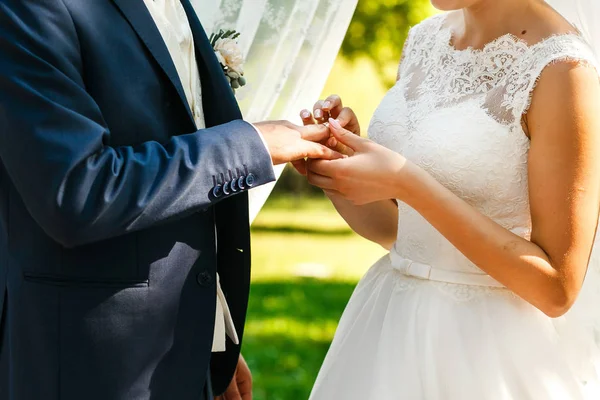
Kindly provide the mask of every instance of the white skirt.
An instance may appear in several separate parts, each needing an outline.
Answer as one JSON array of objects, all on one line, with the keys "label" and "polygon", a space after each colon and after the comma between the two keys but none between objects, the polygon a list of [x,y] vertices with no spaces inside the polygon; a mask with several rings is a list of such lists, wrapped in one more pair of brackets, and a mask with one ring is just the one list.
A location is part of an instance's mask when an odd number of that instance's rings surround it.
[{"label": "white skirt", "polygon": [[393,269],[388,255],[379,260],[361,280],[348,304],[312,392],[310,400],[359,400],[376,399],[431,400],[600,400],[599,351],[592,331],[568,316],[551,319],[507,290],[426,281],[408,277]]}]

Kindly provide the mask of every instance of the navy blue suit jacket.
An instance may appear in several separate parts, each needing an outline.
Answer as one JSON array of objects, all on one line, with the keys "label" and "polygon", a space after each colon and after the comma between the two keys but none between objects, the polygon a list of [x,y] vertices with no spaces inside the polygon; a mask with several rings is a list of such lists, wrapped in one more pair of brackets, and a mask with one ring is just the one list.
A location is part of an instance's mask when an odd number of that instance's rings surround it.
[{"label": "navy blue suit jacket", "polygon": [[235,179],[258,185],[274,180],[270,158],[255,130],[241,119],[237,104],[202,27],[187,0],[182,0],[194,35],[208,129],[197,131],[175,68],[160,34],[142,0],[0,0],[0,400],[196,399],[201,395],[211,361],[214,390],[221,393],[230,381],[240,349],[229,341],[227,352],[211,356],[216,294],[215,277],[218,269],[240,338],[243,334],[250,278],[250,255],[247,194],[241,189],[233,196],[213,191],[216,185]]}]

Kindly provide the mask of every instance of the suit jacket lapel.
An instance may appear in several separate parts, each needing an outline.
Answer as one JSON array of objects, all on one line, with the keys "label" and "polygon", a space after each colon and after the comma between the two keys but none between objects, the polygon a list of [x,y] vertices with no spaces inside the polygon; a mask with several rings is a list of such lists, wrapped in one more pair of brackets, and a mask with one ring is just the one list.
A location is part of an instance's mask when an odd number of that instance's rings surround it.
[{"label": "suit jacket lapel", "polygon": [[191,120],[194,121],[194,119],[187,100],[175,66],[168,50],[156,25],[149,12],[142,1],[122,0],[113,0],[124,16],[129,22],[149,51],[165,73],[175,88]]},{"label": "suit jacket lapel", "polygon": [[241,119],[242,116],[233,92],[223,73],[222,68],[214,53],[214,51],[197,15],[191,3],[187,0],[180,0],[186,12],[194,38],[196,49],[196,56],[202,83],[203,103],[205,118],[207,126],[212,126],[225,123],[237,119]]}]

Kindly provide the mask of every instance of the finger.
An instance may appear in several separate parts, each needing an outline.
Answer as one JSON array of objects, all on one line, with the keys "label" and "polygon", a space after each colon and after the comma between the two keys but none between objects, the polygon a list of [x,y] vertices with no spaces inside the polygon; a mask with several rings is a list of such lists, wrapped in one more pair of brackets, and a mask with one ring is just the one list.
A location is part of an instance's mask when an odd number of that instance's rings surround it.
[{"label": "finger", "polygon": [[331,135],[330,131],[328,127],[322,124],[313,124],[302,127],[299,127],[298,130],[300,133],[302,139],[314,142],[323,142],[327,140]]},{"label": "finger", "polygon": [[338,141],[335,137],[332,137],[327,140],[326,146],[340,153],[345,155],[350,156],[354,155],[354,150],[353,150],[347,146],[339,142]]},{"label": "finger", "polygon": [[306,168],[306,160],[302,159],[301,160],[297,160],[293,161],[292,162],[293,167],[295,168],[297,172],[304,176],[306,176],[307,171]]},{"label": "finger", "polygon": [[236,381],[236,377],[234,377],[233,380],[223,395],[224,400],[242,400],[238,387],[238,385]]},{"label": "finger", "polygon": [[300,116],[304,126],[309,125],[316,124],[316,122],[312,115],[308,110],[305,109],[300,112]]},{"label": "finger", "polygon": [[242,400],[252,400],[252,384],[251,380],[245,380],[247,381],[240,382],[239,388],[240,394]]},{"label": "finger", "polygon": [[337,191],[332,189],[325,189],[323,190],[326,195],[330,197],[333,196],[341,196],[340,192]]},{"label": "finger", "polygon": [[237,373],[236,373],[239,392],[242,400],[252,400],[252,375],[249,368],[244,359],[240,355],[240,361],[238,365]]},{"label": "finger", "polygon": [[330,178],[334,175],[336,168],[340,168],[336,164],[334,160],[311,159],[307,161],[306,169],[307,167],[307,177],[311,173]]},{"label": "finger", "polygon": [[347,146],[356,152],[363,146],[366,140],[362,138],[343,128],[337,120],[330,118],[329,120],[330,126],[330,130],[333,135],[338,141]]},{"label": "finger", "polygon": [[342,154],[323,145],[317,143],[307,142],[303,156],[299,158],[306,158],[319,159],[332,160],[341,159],[347,157]]},{"label": "finger", "polygon": [[313,173],[309,168],[307,176],[308,181],[311,185],[316,186],[322,189],[327,190],[336,190],[335,182],[332,178],[325,176],[320,175],[314,172]]},{"label": "finger", "polygon": [[324,101],[322,100],[318,100],[313,107],[313,114],[315,119],[318,123],[322,123],[326,121],[329,117],[329,113],[323,110],[323,105]]},{"label": "finger", "polygon": [[337,117],[332,115],[332,119],[333,118],[337,119],[341,126],[345,128],[351,121],[356,119],[356,116],[354,112],[351,108],[345,107],[339,113]]},{"label": "finger", "polygon": [[342,100],[341,100],[340,96],[336,95],[331,95],[323,101],[322,110],[330,113],[330,117],[337,118],[343,108]]}]

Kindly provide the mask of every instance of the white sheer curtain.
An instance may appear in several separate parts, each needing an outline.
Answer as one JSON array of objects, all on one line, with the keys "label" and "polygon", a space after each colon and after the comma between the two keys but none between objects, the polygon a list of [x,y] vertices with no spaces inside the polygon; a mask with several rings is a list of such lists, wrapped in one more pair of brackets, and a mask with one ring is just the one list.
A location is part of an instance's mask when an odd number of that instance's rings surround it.
[{"label": "white sheer curtain", "polygon": [[[303,108],[310,108],[320,95],[338,52],[356,7],[358,0],[191,0],[198,15],[208,35],[221,29],[234,29],[241,33],[239,42],[246,55],[245,74],[247,85],[237,91],[236,95],[246,120],[253,122],[269,119],[285,119],[300,124],[298,113]],[[252,222],[266,201],[275,183],[250,190],[250,218]],[[281,176],[284,166],[276,168],[277,177]]]},{"label": "white sheer curtain", "polygon": [[600,61],[600,0],[546,0],[546,2],[563,15],[568,20],[579,29],[584,37],[594,50],[596,59]]}]

